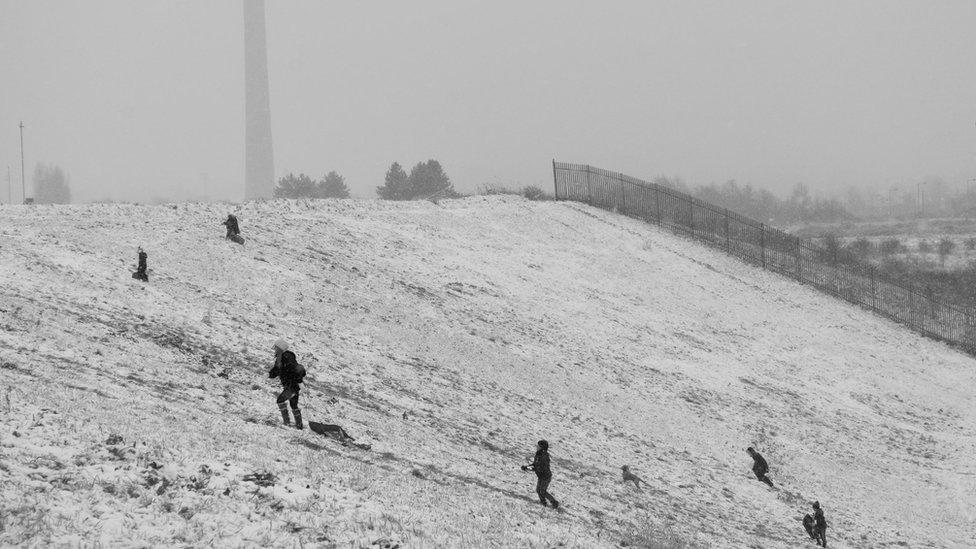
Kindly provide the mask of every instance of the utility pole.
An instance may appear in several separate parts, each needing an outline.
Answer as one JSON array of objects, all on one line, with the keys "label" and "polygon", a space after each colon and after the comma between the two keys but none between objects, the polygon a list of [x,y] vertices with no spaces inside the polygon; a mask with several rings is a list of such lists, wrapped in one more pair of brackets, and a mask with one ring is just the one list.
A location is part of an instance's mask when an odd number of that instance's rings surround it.
[{"label": "utility pole", "polygon": [[10,167],[11,166],[7,165],[7,171],[8,193],[8,204],[12,204],[11,180],[10,171]]},{"label": "utility pole", "polygon": [[20,131],[21,150],[22,170],[21,174],[22,176],[22,198],[24,203],[26,203],[25,179],[24,162],[24,156],[23,133],[24,125],[22,120],[19,125]]}]

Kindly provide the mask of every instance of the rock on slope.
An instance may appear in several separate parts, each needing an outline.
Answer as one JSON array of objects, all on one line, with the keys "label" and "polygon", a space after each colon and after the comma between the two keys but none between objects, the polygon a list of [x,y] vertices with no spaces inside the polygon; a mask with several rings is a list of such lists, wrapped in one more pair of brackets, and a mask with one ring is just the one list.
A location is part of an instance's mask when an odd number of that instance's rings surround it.
[{"label": "rock on slope", "polygon": [[[974,360],[880,318],[641,222],[575,204],[478,197],[436,204],[368,201],[275,202],[243,205],[5,207],[0,215],[0,544],[216,545],[491,546],[612,546],[678,539],[719,547],[791,547],[806,543],[799,520],[815,498],[825,507],[833,547],[975,546]],[[310,372],[302,398],[307,419],[336,422],[373,446],[367,452],[276,425],[275,384],[265,376],[275,338],[287,337]],[[552,491],[567,507],[556,513],[533,504],[533,478],[517,469],[540,437],[550,440],[555,474]],[[777,491],[750,479],[747,445],[757,446],[770,462]],[[247,246],[224,241],[220,222],[231,208],[239,212]],[[150,284],[129,278],[138,244],[149,251]],[[628,464],[649,483],[642,492],[620,483],[621,464]]]}]

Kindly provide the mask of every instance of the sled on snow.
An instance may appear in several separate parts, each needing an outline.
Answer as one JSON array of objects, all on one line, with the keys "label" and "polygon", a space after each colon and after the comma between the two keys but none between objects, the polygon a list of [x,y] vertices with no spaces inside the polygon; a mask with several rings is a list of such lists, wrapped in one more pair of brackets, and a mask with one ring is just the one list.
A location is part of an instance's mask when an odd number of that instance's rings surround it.
[{"label": "sled on snow", "polygon": [[341,441],[354,441],[355,439],[346,432],[341,426],[333,424],[325,424],[313,421],[308,422],[309,429],[318,434],[331,437]]}]

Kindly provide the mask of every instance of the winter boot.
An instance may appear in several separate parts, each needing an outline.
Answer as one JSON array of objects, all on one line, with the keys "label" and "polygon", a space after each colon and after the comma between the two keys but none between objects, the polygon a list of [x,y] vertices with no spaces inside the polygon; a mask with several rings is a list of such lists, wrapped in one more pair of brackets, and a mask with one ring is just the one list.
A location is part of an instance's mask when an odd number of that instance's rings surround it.
[{"label": "winter boot", "polygon": [[305,428],[304,427],[302,417],[300,409],[294,407],[293,412],[295,419],[296,427],[301,430]]},{"label": "winter boot", "polygon": [[[284,425],[290,425],[290,421],[287,404],[286,402],[282,402],[277,404],[280,410],[283,420]],[[296,413],[296,419],[301,418]]]}]

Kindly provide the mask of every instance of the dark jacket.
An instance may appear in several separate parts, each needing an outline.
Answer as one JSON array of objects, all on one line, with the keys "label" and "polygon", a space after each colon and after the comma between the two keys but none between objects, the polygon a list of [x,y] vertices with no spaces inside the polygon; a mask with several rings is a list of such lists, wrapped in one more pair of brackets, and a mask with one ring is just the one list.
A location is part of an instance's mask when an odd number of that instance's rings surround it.
[{"label": "dark jacket", "polygon": [[550,457],[548,451],[544,449],[539,449],[536,453],[532,464],[530,467],[536,474],[539,478],[548,478],[552,476],[550,465]]},{"label": "dark jacket", "polygon": [[756,473],[760,475],[765,475],[769,469],[768,464],[764,458],[757,452],[753,452],[752,456],[754,460],[754,464],[752,470]]},{"label": "dark jacket", "polygon": [[827,527],[827,523],[824,516],[823,509],[816,509],[814,514],[815,528],[818,531],[825,530]]},{"label": "dark jacket", "polygon": [[227,237],[240,234],[240,231],[238,222],[237,217],[231,214],[223,223],[227,228]]},{"label": "dark jacket", "polygon": [[293,352],[289,351],[285,351],[276,359],[275,364],[269,373],[269,378],[279,377],[283,387],[298,390],[298,386],[303,380],[306,374],[305,368],[299,364]]}]

